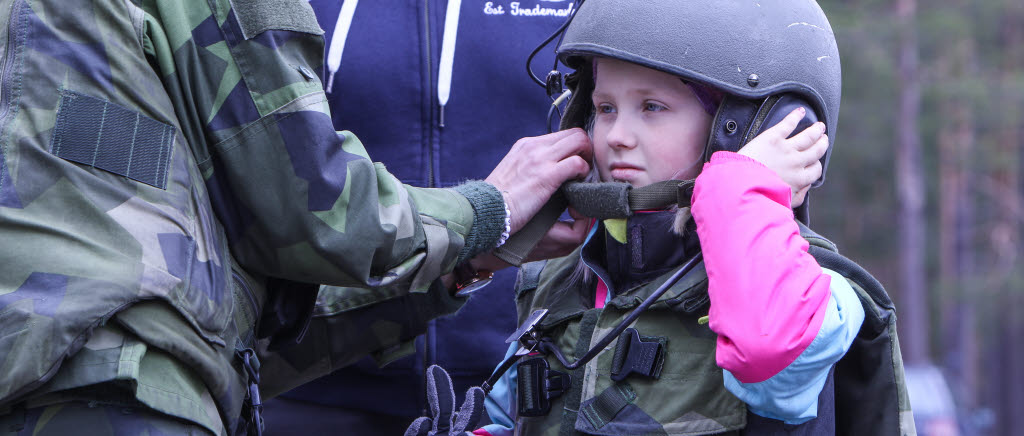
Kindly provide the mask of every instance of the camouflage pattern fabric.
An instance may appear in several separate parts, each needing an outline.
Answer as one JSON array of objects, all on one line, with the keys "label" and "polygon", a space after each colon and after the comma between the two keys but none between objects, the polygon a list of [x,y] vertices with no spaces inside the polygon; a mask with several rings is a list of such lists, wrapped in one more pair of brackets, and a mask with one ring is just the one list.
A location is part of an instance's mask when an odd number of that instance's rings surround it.
[{"label": "camouflage pattern fabric", "polygon": [[[544,356],[552,370],[568,372],[572,378],[569,390],[552,403],[551,412],[545,416],[517,418],[516,434],[545,435],[596,434],[692,435],[770,433],[770,427],[747,429],[749,415],[744,404],[724,388],[722,370],[715,365],[715,334],[699,319],[708,313],[707,275],[702,262],[677,282],[631,325],[643,336],[667,340],[660,378],[630,377],[615,382],[611,377],[618,338],[584,367],[570,372],[553,356]],[[894,307],[880,284],[855,263],[838,255],[835,245],[798,222],[802,236],[811,244],[811,253],[824,265],[846,276],[860,298],[868,315],[856,342],[834,369],[836,435],[871,434],[916,435],[899,350]],[[535,309],[548,308],[549,312],[540,325],[571,362],[584,354],[669,277],[674,270],[610,300],[603,309],[593,309],[592,292],[565,286],[579,256],[579,249],[573,255],[541,264],[524,264],[517,285],[517,305],[521,324]],[[787,434],[799,427],[785,426]]]},{"label": "camouflage pattern fabric", "polygon": [[[360,141],[352,133],[334,131],[320,80],[323,42],[312,12],[305,0],[0,0],[0,125],[0,317],[0,412],[56,376],[65,360],[79,352],[97,326],[115,321],[144,342],[191,366],[214,399],[228,433],[234,429],[246,382],[231,361],[236,347],[247,345],[268,291],[264,287],[267,276],[308,283],[392,289],[382,300],[404,292],[427,293],[436,277],[473,253],[462,248],[482,224],[479,211],[503,208],[498,192],[490,197],[468,198],[456,190],[404,187],[380,165],[370,162]],[[474,236],[478,240],[495,241],[501,231]]]},{"label": "camouflage pattern fabric", "polygon": [[83,433],[83,429],[89,429],[89,434],[97,436],[157,436],[210,435],[210,432],[197,425],[148,411],[144,408],[119,406],[79,402],[70,402],[17,411],[7,417],[0,417],[0,436],[63,436]]},{"label": "camouflage pattern fabric", "polygon": [[[462,301],[441,290],[425,293],[407,293],[392,289],[375,290],[359,288],[323,286],[318,294],[311,323],[300,343],[276,353],[261,352],[262,377],[261,390],[264,398],[275,396],[307,382],[354,363],[369,353],[381,366],[413,353],[415,338],[425,330],[429,321],[437,316],[453,313],[461,307]],[[391,297],[381,302],[381,295]]]},{"label": "camouflage pattern fabric", "polygon": [[[722,371],[715,363],[715,334],[698,319],[707,314],[707,277],[702,262],[674,285],[632,325],[641,335],[668,338],[664,361],[659,380],[632,376],[617,382],[610,378],[617,341],[613,341],[604,351],[582,368],[570,372],[552,356],[545,357],[552,370],[569,373],[572,377],[570,390],[552,403],[552,410],[547,416],[517,418],[516,434],[543,435],[578,434],[696,435],[725,433],[742,429],[746,423],[746,406],[724,388]],[[614,298],[602,309],[593,309],[593,302],[579,296],[592,294],[564,286],[576,262],[579,250],[572,256],[547,262],[534,288],[518,289],[520,323],[534,310],[545,307],[550,310],[540,327],[548,332],[568,359],[578,359],[668,278],[669,273],[628,293]],[[623,407],[610,416],[598,407],[597,402],[618,403]]]}]

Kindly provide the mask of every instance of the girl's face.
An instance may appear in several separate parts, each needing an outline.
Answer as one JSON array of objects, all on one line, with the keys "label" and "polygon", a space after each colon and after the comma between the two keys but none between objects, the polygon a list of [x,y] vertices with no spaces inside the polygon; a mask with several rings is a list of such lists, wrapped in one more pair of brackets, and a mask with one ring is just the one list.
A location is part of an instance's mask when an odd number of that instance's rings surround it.
[{"label": "girl's face", "polygon": [[671,179],[680,172],[678,179],[694,178],[700,169],[699,164],[712,120],[690,88],[679,77],[620,60],[600,58],[595,62],[596,84],[592,95],[595,111],[592,133],[596,165],[602,181],[621,181],[640,187],[659,181]]}]

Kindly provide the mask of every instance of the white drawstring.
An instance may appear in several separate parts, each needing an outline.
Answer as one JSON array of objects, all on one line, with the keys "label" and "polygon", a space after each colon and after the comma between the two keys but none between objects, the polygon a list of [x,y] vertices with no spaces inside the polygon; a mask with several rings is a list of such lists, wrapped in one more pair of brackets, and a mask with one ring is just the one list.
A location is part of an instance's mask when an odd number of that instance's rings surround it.
[{"label": "white drawstring", "polygon": [[442,45],[438,77],[438,97],[440,108],[439,127],[445,127],[444,116],[445,107],[450,96],[455,47],[461,4],[461,0],[448,0]]},{"label": "white drawstring", "polygon": [[327,63],[329,74],[326,91],[331,94],[335,73],[339,70],[343,52],[348,33],[350,28],[358,0],[345,0],[341,7],[328,52]]}]

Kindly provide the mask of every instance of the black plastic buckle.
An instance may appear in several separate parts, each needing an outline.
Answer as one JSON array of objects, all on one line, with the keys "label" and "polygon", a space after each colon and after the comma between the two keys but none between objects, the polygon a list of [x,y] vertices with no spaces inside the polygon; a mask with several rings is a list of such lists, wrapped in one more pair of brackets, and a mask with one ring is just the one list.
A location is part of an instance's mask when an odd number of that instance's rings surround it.
[{"label": "black plastic buckle", "polygon": [[658,379],[664,362],[664,348],[667,338],[641,338],[637,330],[633,328],[627,328],[619,337],[612,365],[611,380],[620,381],[632,374]]},{"label": "black plastic buckle", "polygon": [[242,416],[247,418],[247,429],[246,434],[261,436],[264,429],[264,421],[262,415],[263,407],[258,385],[260,381],[259,372],[259,365],[255,351],[250,348],[245,348],[236,352],[248,377],[248,394],[243,405],[243,412]]},{"label": "black plastic buckle", "polygon": [[546,93],[550,98],[554,98],[559,95],[562,94],[564,89],[562,73],[557,70],[552,70],[547,74],[545,83]]},{"label": "black plastic buckle", "polygon": [[532,417],[548,415],[551,408],[551,401],[561,396],[569,387],[571,383],[571,376],[566,373],[550,369],[548,362],[542,357],[533,357],[520,362],[517,367],[518,377],[518,415]]}]

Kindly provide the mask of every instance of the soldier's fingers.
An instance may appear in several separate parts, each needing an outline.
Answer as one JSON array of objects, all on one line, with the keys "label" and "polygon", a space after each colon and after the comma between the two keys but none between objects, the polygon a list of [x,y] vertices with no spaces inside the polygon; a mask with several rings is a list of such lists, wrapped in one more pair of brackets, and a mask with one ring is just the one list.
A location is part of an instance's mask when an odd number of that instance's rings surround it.
[{"label": "soldier's fingers", "polygon": [[421,417],[413,421],[404,433],[404,436],[427,436],[432,429],[433,425],[432,420],[427,417]]},{"label": "soldier's fingers", "polygon": [[430,366],[427,371],[427,398],[433,417],[433,430],[446,429],[450,428],[452,417],[455,407],[455,396],[451,379],[445,370],[436,364]]},{"label": "soldier's fingers", "polygon": [[450,434],[458,434],[476,429],[481,418],[485,410],[484,405],[486,395],[482,388],[474,386],[468,389],[463,403],[459,411],[451,429]]},{"label": "soldier's fingers", "polygon": [[585,177],[590,170],[589,165],[585,159],[578,155],[572,155],[556,163],[553,172],[547,175],[562,183],[572,179],[577,179]]},{"label": "soldier's fingers", "polygon": [[579,128],[572,128],[534,137],[529,137],[523,138],[516,142],[512,149],[515,150],[519,148],[535,149],[536,148],[546,148],[548,145],[557,143],[564,138],[576,135],[582,134],[586,136],[585,132]]},{"label": "soldier's fingers", "polygon": [[591,158],[593,149],[590,139],[582,129],[572,129],[572,133],[563,137],[553,144],[550,151],[557,156],[562,158],[574,155],[579,156],[588,162]]}]

